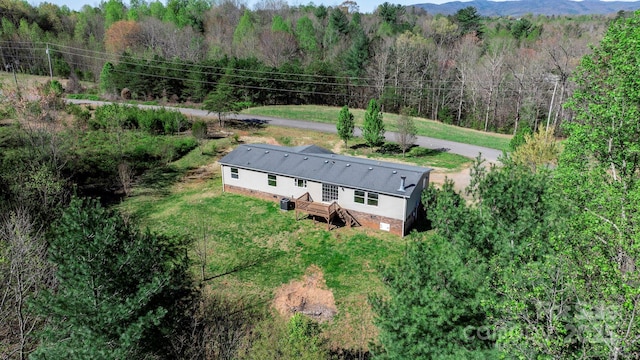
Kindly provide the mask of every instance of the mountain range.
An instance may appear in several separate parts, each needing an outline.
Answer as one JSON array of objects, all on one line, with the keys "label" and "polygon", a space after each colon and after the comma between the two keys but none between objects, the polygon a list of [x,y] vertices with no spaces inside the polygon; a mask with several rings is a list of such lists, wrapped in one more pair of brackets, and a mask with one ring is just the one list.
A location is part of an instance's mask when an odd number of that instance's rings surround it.
[{"label": "mountain range", "polygon": [[470,6],[475,7],[479,14],[483,16],[522,16],[527,14],[542,15],[582,15],[599,14],[603,15],[614,14],[620,11],[634,11],[640,9],[640,1],[629,2],[615,1],[585,0],[581,1],[563,0],[524,0],[502,1],[474,0],[469,2],[454,1],[441,4],[434,4],[428,3],[414,4],[413,6],[423,9],[432,14],[439,14],[450,15],[455,13],[459,10]]}]

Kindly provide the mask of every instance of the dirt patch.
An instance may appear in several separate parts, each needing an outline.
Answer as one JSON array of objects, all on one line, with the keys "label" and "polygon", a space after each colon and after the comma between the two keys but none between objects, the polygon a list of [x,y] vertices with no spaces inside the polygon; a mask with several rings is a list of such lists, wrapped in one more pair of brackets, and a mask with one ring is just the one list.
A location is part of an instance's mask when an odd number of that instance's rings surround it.
[{"label": "dirt patch", "polygon": [[282,315],[289,316],[297,313],[301,313],[319,321],[324,321],[332,319],[337,312],[334,297],[332,291],[326,288],[326,286],[321,269],[315,265],[311,265],[307,270],[302,280],[294,280],[287,284],[281,287],[277,290],[273,305]]},{"label": "dirt patch", "polygon": [[184,177],[184,182],[195,182],[199,183],[207,180],[213,178],[218,169],[219,166],[217,162],[209,164],[187,171]]},{"label": "dirt patch", "polygon": [[434,169],[430,174],[429,179],[430,183],[442,186],[447,178],[454,181],[454,189],[458,192],[464,194],[465,190],[470,183],[470,167],[468,167],[463,169],[453,172],[440,169]]},{"label": "dirt patch", "polygon": [[239,138],[240,142],[250,144],[260,143],[264,143],[272,145],[280,145],[277,140],[271,137],[249,136],[242,136]]}]

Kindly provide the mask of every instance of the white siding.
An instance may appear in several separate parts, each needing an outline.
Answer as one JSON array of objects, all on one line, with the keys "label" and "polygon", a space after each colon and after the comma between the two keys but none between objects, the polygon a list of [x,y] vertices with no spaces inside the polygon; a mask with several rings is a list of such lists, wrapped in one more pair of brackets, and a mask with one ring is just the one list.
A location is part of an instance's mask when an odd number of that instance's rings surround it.
[{"label": "white siding", "polygon": [[[268,174],[246,169],[238,168],[238,179],[231,178],[231,166],[222,165],[222,169],[223,183],[231,185],[273,194],[284,197],[289,197],[296,198],[308,192],[313,200],[318,202],[322,202],[322,183],[307,180],[307,188],[296,187],[295,178],[276,175],[277,186],[270,186],[268,183]],[[401,197],[396,197],[383,194],[378,194],[378,205],[374,206],[355,202],[354,197],[355,189],[338,186],[338,204],[347,209],[351,209],[355,211],[387,217],[400,220],[405,220],[405,214],[408,216],[417,207],[421,200],[421,195],[423,188],[422,178],[416,185],[418,188],[410,199],[406,202],[407,208],[405,213],[405,199]],[[426,175],[428,185],[428,172]]]},{"label": "white siding", "polygon": [[259,172],[240,168],[238,168],[238,179],[231,178],[231,166],[222,165],[222,174],[224,184],[236,186],[268,193],[271,193],[279,196],[296,198],[308,191],[308,188],[297,187],[294,178],[276,175],[276,186],[269,186],[268,173]]},{"label": "white siding", "polygon": [[365,204],[357,203],[354,200],[354,194],[356,189],[345,188],[339,187],[339,199],[338,201],[339,205],[347,209],[351,209],[357,211],[391,218],[395,219],[404,220],[404,198],[391,196],[383,194],[378,194],[378,206],[367,205],[365,200]]}]

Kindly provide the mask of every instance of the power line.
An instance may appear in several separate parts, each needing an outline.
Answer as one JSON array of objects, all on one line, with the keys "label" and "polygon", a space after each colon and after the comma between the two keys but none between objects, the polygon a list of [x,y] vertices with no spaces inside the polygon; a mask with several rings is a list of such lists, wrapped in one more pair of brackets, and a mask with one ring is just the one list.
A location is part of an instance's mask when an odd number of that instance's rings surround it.
[{"label": "power line", "polygon": [[[117,61],[112,54],[104,52],[51,43],[50,51],[73,57],[79,57],[102,62],[116,61],[120,64],[138,66],[143,62],[145,67],[150,69],[176,71],[180,73],[185,73],[185,77],[172,76],[155,73],[143,73],[132,71],[115,70],[120,73],[134,75],[181,81],[187,80],[193,83],[198,83],[210,85],[216,85],[220,82],[203,80],[202,77],[213,75],[206,69],[219,71],[213,74],[219,76],[226,76],[232,79],[259,81],[268,81],[281,84],[289,84],[336,88],[347,87],[351,89],[370,89],[376,86],[368,83],[353,83],[309,81],[287,78],[285,77],[298,77],[351,80],[362,82],[375,78],[366,78],[327,76],[313,74],[287,73],[225,67],[208,66],[186,62],[182,62],[137,58],[132,56],[122,57]],[[382,86],[410,92],[425,91],[436,91],[448,86],[454,86],[463,84],[458,80],[415,79],[410,81],[421,85],[403,85],[407,82],[402,80],[403,86],[393,86],[396,79],[384,79]],[[344,92],[337,93],[331,92],[267,87],[227,83],[231,87],[259,90],[315,95],[336,96],[346,96]],[[45,43],[17,42],[0,41],[0,49],[5,48],[20,51],[46,51]],[[80,67],[86,64],[67,59],[67,63]],[[512,88],[518,84],[502,82],[505,87]],[[33,56],[22,56],[23,59],[36,60],[41,60]],[[266,75],[280,75],[286,78],[265,77]],[[471,90],[479,92],[479,88],[466,87]],[[524,91],[530,94],[539,94],[535,91]],[[261,74],[262,76],[255,76],[243,75],[246,74]],[[228,70],[233,70],[239,73],[229,73]],[[127,61],[126,59],[132,59],[140,62]],[[33,47],[39,43],[42,47]],[[429,88],[423,84],[430,84]],[[517,93],[514,89],[510,93]],[[192,74],[196,77],[188,77]],[[545,83],[543,80],[538,83]]]}]

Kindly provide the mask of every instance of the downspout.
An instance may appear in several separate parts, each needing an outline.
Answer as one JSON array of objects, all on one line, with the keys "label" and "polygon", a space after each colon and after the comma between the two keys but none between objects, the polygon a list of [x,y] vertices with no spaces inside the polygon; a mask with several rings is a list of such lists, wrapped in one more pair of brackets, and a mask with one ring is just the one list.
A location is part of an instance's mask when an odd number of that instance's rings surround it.
[{"label": "downspout", "polygon": [[404,208],[403,212],[402,231],[402,237],[406,236],[405,235],[406,223],[407,205],[407,197],[403,197],[404,199]]},{"label": "downspout", "polygon": [[225,178],[224,165],[221,164],[222,186],[223,187],[222,191],[225,192]]}]

